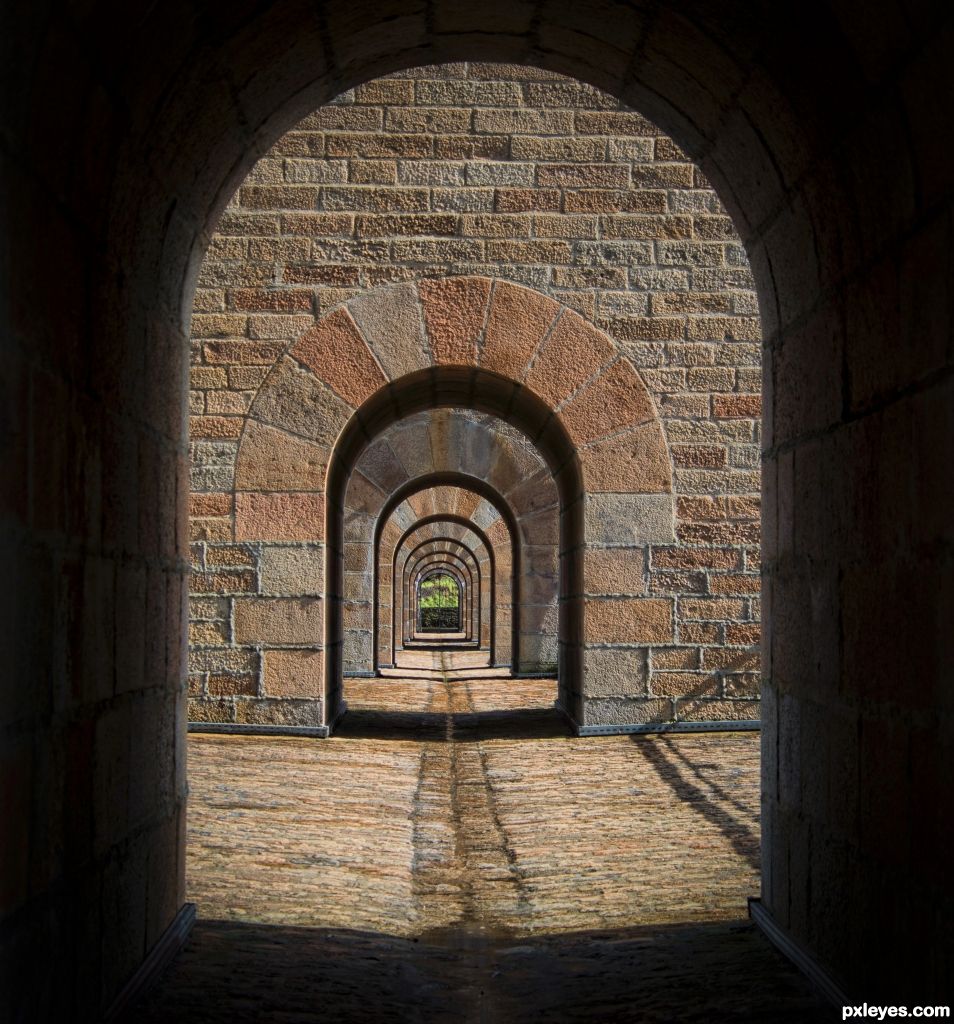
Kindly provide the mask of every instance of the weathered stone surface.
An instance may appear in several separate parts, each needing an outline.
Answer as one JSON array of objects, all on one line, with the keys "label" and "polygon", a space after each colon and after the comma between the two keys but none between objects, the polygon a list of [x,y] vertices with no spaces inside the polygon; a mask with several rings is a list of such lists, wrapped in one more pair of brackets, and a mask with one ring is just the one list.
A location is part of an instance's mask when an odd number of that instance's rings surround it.
[{"label": "weathered stone surface", "polygon": [[584,514],[584,534],[586,543],[596,545],[630,546],[672,542],[675,536],[672,498],[664,494],[605,494],[597,493],[586,496]]},{"label": "weathered stone surface", "polygon": [[485,278],[447,278],[439,280],[422,281],[418,287],[427,332],[435,362],[444,365],[474,365],[477,361],[477,345],[484,329],[491,282]]},{"label": "weathered stone surface", "polygon": [[329,451],[327,446],[308,441],[279,429],[248,419],[236,460],[235,487],[240,490],[291,491],[320,490],[323,486]]},{"label": "weathered stone surface", "polygon": [[313,373],[326,383],[346,402],[356,408],[386,383],[385,377],[346,308],[333,311],[298,339],[289,352],[292,357],[309,368]]},{"label": "weathered stone surface", "polygon": [[537,292],[502,281],[495,282],[480,359],[482,367],[515,380],[522,380],[530,359],[560,309],[557,302]]},{"label": "weathered stone surface", "polygon": [[257,643],[287,645],[320,645],[323,640],[323,604],[320,600],[303,598],[240,598],[235,600],[234,615],[236,640],[241,643]]},{"label": "weathered stone surface", "polygon": [[672,716],[672,701],[664,699],[641,699],[624,700],[599,699],[588,702],[585,708],[585,725],[643,725],[655,723],[664,723],[670,721]]},{"label": "weathered stone surface", "polygon": [[574,312],[565,310],[537,353],[525,378],[525,383],[549,405],[554,408],[564,402],[613,356],[613,344],[607,336]]},{"label": "weathered stone surface", "polygon": [[631,426],[652,420],[655,415],[652,401],[638,372],[627,359],[622,358],[604,370],[560,410],[560,417],[575,444],[580,445]]},{"label": "weathered stone surface", "polygon": [[273,650],[263,653],[263,673],[264,695],[269,696],[308,698],[321,698],[323,694],[323,652],[319,650],[305,651],[283,651]]},{"label": "weathered stone surface", "polygon": [[323,591],[325,550],[321,544],[302,546],[264,545],[261,552],[260,569],[260,588],[264,595],[292,595],[320,597]]},{"label": "weathered stone surface", "polygon": [[597,595],[634,595],[646,593],[646,552],[643,547],[638,548],[587,549],[584,558],[584,586],[587,593]]},{"label": "weathered stone surface", "polygon": [[416,287],[410,283],[397,285],[358,297],[350,302],[347,309],[390,379],[394,379],[431,365],[432,359],[424,336],[422,316]]},{"label": "weathered stone surface", "polygon": [[645,598],[621,599],[608,598],[604,599],[586,599],[583,638],[589,643],[632,644],[649,644],[671,642],[675,636],[673,619],[674,605],[673,600]]},{"label": "weathered stone surface", "polygon": [[235,531],[237,540],[281,541],[286,540],[319,541],[324,538],[324,500],[320,494],[272,493],[240,492],[236,496]]},{"label": "weathered stone surface", "polygon": [[583,654],[583,688],[585,696],[600,697],[610,696],[619,697],[646,696],[648,672],[647,648],[588,648]]},{"label": "weathered stone surface", "polygon": [[641,493],[670,493],[672,489],[672,471],[668,448],[659,421],[651,421],[620,434],[593,442],[579,452],[585,489],[591,492],[620,492],[626,490]]},{"label": "weathered stone surface", "polygon": [[352,408],[311,373],[298,367],[291,359],[284,357],[265,381],[252,406],[251,415],[264,422],[329,447],[333,444],[340,431],[352,414]]}]

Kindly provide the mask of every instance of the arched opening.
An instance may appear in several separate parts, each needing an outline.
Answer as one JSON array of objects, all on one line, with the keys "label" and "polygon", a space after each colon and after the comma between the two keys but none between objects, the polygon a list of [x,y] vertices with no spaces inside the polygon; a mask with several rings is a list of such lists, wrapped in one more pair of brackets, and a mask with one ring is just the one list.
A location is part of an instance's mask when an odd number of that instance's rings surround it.
[{"label": "arched opening", "polygon": [[417,634],[461,634],[460,638],[465,639],[462,614],[463,596],[463,583],[442,563],[438,568],[429,567],[414,579],[414,587],[416,602],[415,615]]},{"label": "arched opening", "polygon": [[[180,718],[182,542],[176,539],[184,517],[183,403],[168,382],[182,380],[189,311],[202,252],[227,198],[260,153],[297,119],[345,86],[425,60],[520,59],[597,83],[658,119],[693,154],[729,204],[755,265],[767,337],[766,527],[770,600],[777,610],[767,644],[766,761],[767,904],[783,928],[856,986],[943,991],[950,940],[935,924],[945,898],[943,871],[916,872],[909,851],[941,848],[949,736],[943,720],[948,581],[949,521],[936,515],[948,481],[936,453],[951,448],[947,313],[923,320],[917,296],[947,296],[949,154],[939,142],[950,44],[941,17],[910,18],[891,4],[873,4],[862,24],[822,5],[805,14],[783,3],[762,14],[610,4],[599,18],[563,2],[532,10],[497,4],[461,11],[439,3],[426,15],[386,1],[371,12],[333,4],[318,18],[285,6],[223,9],[199,25],[164,7],[124,10],[107,24],[94,13],[60,23],[56,12],[16,23],[10,138],[28,154],[14,170],[9,317],[13,382],[39,409],[66,408],[61,434],[35,413],[14,437],[10,506],[16,578],[24,580],[13,649],[21,678],[41,681],[11,714],[37,750],[72,751],[76,768],[59,772],[92,816],[75,829],[44,786],[13,807],[24,834],[47,850],[93,846],[108,856],[64,858],[33,878],[19,852],[13,889],[25,908],[11,925],[18,965],[45,962],[22,951],[53,948],[76,980],[30,996],[35,967],[17,973],[20,1005],[105,1006],[180,906],[185,791]],[[84,151],[92,122],[104,173],[70,176],[39,147],[51,137]],[[160,779],[133,814],[124,803],[129,781],[142,778],[123,731],[155,751]],[[43,104],[44,88],[63,68],[57,37],[89,89]],[[92,812],[104,762],[118,781],[120,813]],[[106,920],[101,943],[76,942],[62,921]],[[128,659],[109,639],[115,629],[146,641],[152,657]],[[46,303],[39,289],[54,270],[67,302]],[[903,817],[924,792],[940,795],[930,815]],[[51,694],[71,694],[79,711],[50,715]],[[106,913],[100,894],[123,893],[123,920]],[[12,748],[13,778],[29,777],[30,756]],[[24,466],[44,466],[40,492]],[[89,252],[99,253],[103,274],[90,275]],[[138,40],[150,45],[150,60],[136,60]],[[222,509],[211,501],[199,512],[218,520]],[[200,620],[214,633],[222,620],[211,614]],[[894,893],[890,909],[871,893]],[[49,644],[50,622],[65,643]],[[872,138],[893,142],[872,154]]]}]

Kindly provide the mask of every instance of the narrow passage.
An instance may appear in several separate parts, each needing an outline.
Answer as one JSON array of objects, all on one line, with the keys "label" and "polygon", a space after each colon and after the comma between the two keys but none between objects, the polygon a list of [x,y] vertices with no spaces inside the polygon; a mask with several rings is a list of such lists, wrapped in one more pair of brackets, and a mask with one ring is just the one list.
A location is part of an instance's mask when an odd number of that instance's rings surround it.
[{"label": "narrow passage", "polygon": [[552,680],[514,680],[474,665],[470,653],[429,651],[406,654],[403,668],[383,679],[346,680],[349,712],[333,740],[191,735],[188,890],[200,913],[193,939],[129,1022],[353,1021],[357,1022],[734,1021],[810,1022],[830,1019],[796,973],[745,920],[745,897],[757,892],[758,736],[744,733],[669,737],[572,738],[553,708]]}]

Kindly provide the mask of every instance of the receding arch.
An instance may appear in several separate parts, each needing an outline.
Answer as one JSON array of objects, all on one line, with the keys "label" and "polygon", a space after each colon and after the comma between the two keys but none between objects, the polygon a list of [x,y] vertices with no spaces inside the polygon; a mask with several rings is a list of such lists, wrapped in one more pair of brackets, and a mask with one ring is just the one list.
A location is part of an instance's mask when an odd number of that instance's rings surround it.
[{"label": "receding arch", "polygon": [[[508,664],[519,670],[519,638],[521,591],[522,545],[518,522],[510,505],[496,489],[486,481],[466,474],[451,472],[439,472],[411,480],[394,492],[382,509],[375,529],[373,548],[376,553],[381,543],[381,535],[391,514],[401,503],[420,491],[439,486],[455,487],[478,494],[493,505],[507,528],[510,540],[510,604],[511,622]],[[489,550],[493,551],[493,544],[489,536],[471,520],[455,515],[441,517],[463,525],[469,525],[481,538]],[[379,594],[380,557],[374,556],[374,593]],[[378,598],[374,603],[374,634],[379,634],[378,615],[381,602]],[[422,519],[420,524],[437,520],[437,515]],[[380,649],[375,644],[375,669]],[[395,545],[395,552],[403,541],[403,536]],[[492,661],[496,653],[496,646],[492,644]]]},{"label": "receding arch", "polygon": [[[400,623],[400,631],[395,629],[392,635],[392,649],[403,647],[406,640],[410,618],[407,600],[407,591],[412,577],[426,564],[442,559],[449,564],[456,565],[466,576],[469,584],[468,593],[470,599],[471,633],[479,646],[481,639],[481,626],[485,612],[480,591],[482,579],[478,560],[475,554],[463,542],[455,544],[454,548],[442,548],[441,544],[447,544],[446,537],[422,542],[415,551],[408,554],[406,562],[410,563],[411,558],[417,556],[414,565],[409,564],[400,586],[395,590],[400,590],[402,596],[396,610],[396,621]],[[392,665],[397,661],[392,653]]]},{"label": "receding arch", "polygon": [[[440,528],[448,524],[455,524],[472,534],[483,545],[489,567],[487,575],[488,588],[486,609],[484,604],[482,587],[475,592],[481,623],[487,622],[489,630],[488,644],[490,660],[493,665],[496,652],[496,622],[495,607],[496,585],[496,554],[489,540],[480,528],[463,517],[452,517],[445,515],[434,515],[409,528],[395,546],[392,561],[392,603],[396,606],[396,597],[400,585],[402,596],[401,607],[406,609],[406,597],[403,589],[406,583],[407,565],[416,552],[427,545],[442,543],[460,545],[474,562],[475,584],[482,582],[479,554],[466,541],[466,536],[460,539],[440,532]],[[415,545],[404,557],[400,572],[398,572],[398,563],[405,545],[419,532],[432,525],[438,527],[437,536],[429,536]],[[398,630],[392,627],[391,640],[392,665],[397,644]],[[395,614],[394,621],[396,627],[397,619]]]}]

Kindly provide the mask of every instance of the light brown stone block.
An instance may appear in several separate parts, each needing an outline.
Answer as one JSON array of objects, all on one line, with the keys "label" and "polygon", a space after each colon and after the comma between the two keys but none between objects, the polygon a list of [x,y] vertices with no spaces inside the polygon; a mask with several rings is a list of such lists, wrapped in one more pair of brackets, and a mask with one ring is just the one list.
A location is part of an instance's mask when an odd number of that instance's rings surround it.
[{"label": "light brown stone block", "polygon": [[418,287],[425,324],[435,362],[444,365],[475,365],[477,361],[477,345],[484,328],[491,281],[485,278],[469,277],[422,281]]},{"label": "light brown stone block", "polygon": [[559,320],[539,350],[526,376],[525,384],[553,408],[564,402],[612,357],[614,350],[611,340],[603,333],[572,311],[564,310]]},{"label": "light brown stone block", "polygon": [[584,640],[589,643],[618,643],[647,644],[671,642],[674,637],[673,614],[673,601],[665,599],[638,598],[630,599],[609,599],[586,599],[585,605]]},{"label": "light brown stone block", "polygon": [[580,445],[631,426],[654,419],[655,411],[651,398],[638,372],[625,357],[610,366],[560,410],[561,419],[575,444]]},{"label": "light brown stone block", "polygon": [[241,490],[302,491],[319,490],[323,486],[329,451],[327,447],[301,438],[249,418],[240,446],[236,462],[235,487]]},{"label": "light brown stone block", "polygon": [[383,373],[347,309],[339,309],[331,312],[296,342],[289,354],[309,368],[347,402],[356,408],[386,383]]},{"label": "light brown stone block", "polygon": [[429,366],[432,360],[424,337],[421,311],[416,288],[412,283],[397,285],[357,297],[348,304],[349,312],[389,378],[394,379]]},{"label": "light brown stone block", "polygon": [[672,470],[664,434],[660,422],[653,420],[616,436],[593,442],[579,451],[585,487],[590,492],[609,492],[632,491],[642,493],[669,493],[672,489]]},{"label": "light brown stone block", "polygon": [[322,495],[311,493],[266,493],[240,492],[236,496],[235,531],[237,540],[281,541],[286,540],[317,541],[324,539],[324,499]]},{"label": "light brown stone block", "polygon": [[587,549],[584,558],[584,579],[586,592],[595,595],[633,595],[646,593],[645,571],[646,554],[644,548]]},{"label": "light brown stone block", "polygon": [[305,650],[284,651],[270,650],[263,653],[264,673],[264,692],[266,696],[297,697],[323,697],[323,672],[324,652],[320,650]]},{"label": "light brown stone block", "polygon": [[285,645],[296,644],[319,645],[323,639],[323,604],[319,599],[307,598],[240,598],[235,600],[234,617],[236,641],[240,643],[256,643]]},{"label": "light brown stone block", "polygon": [[496,282],[494,289],[480,361],[484,368],[516,380],[522,379],[531,356],[561,308],[557,302],[538,293],[506,282]]}]

